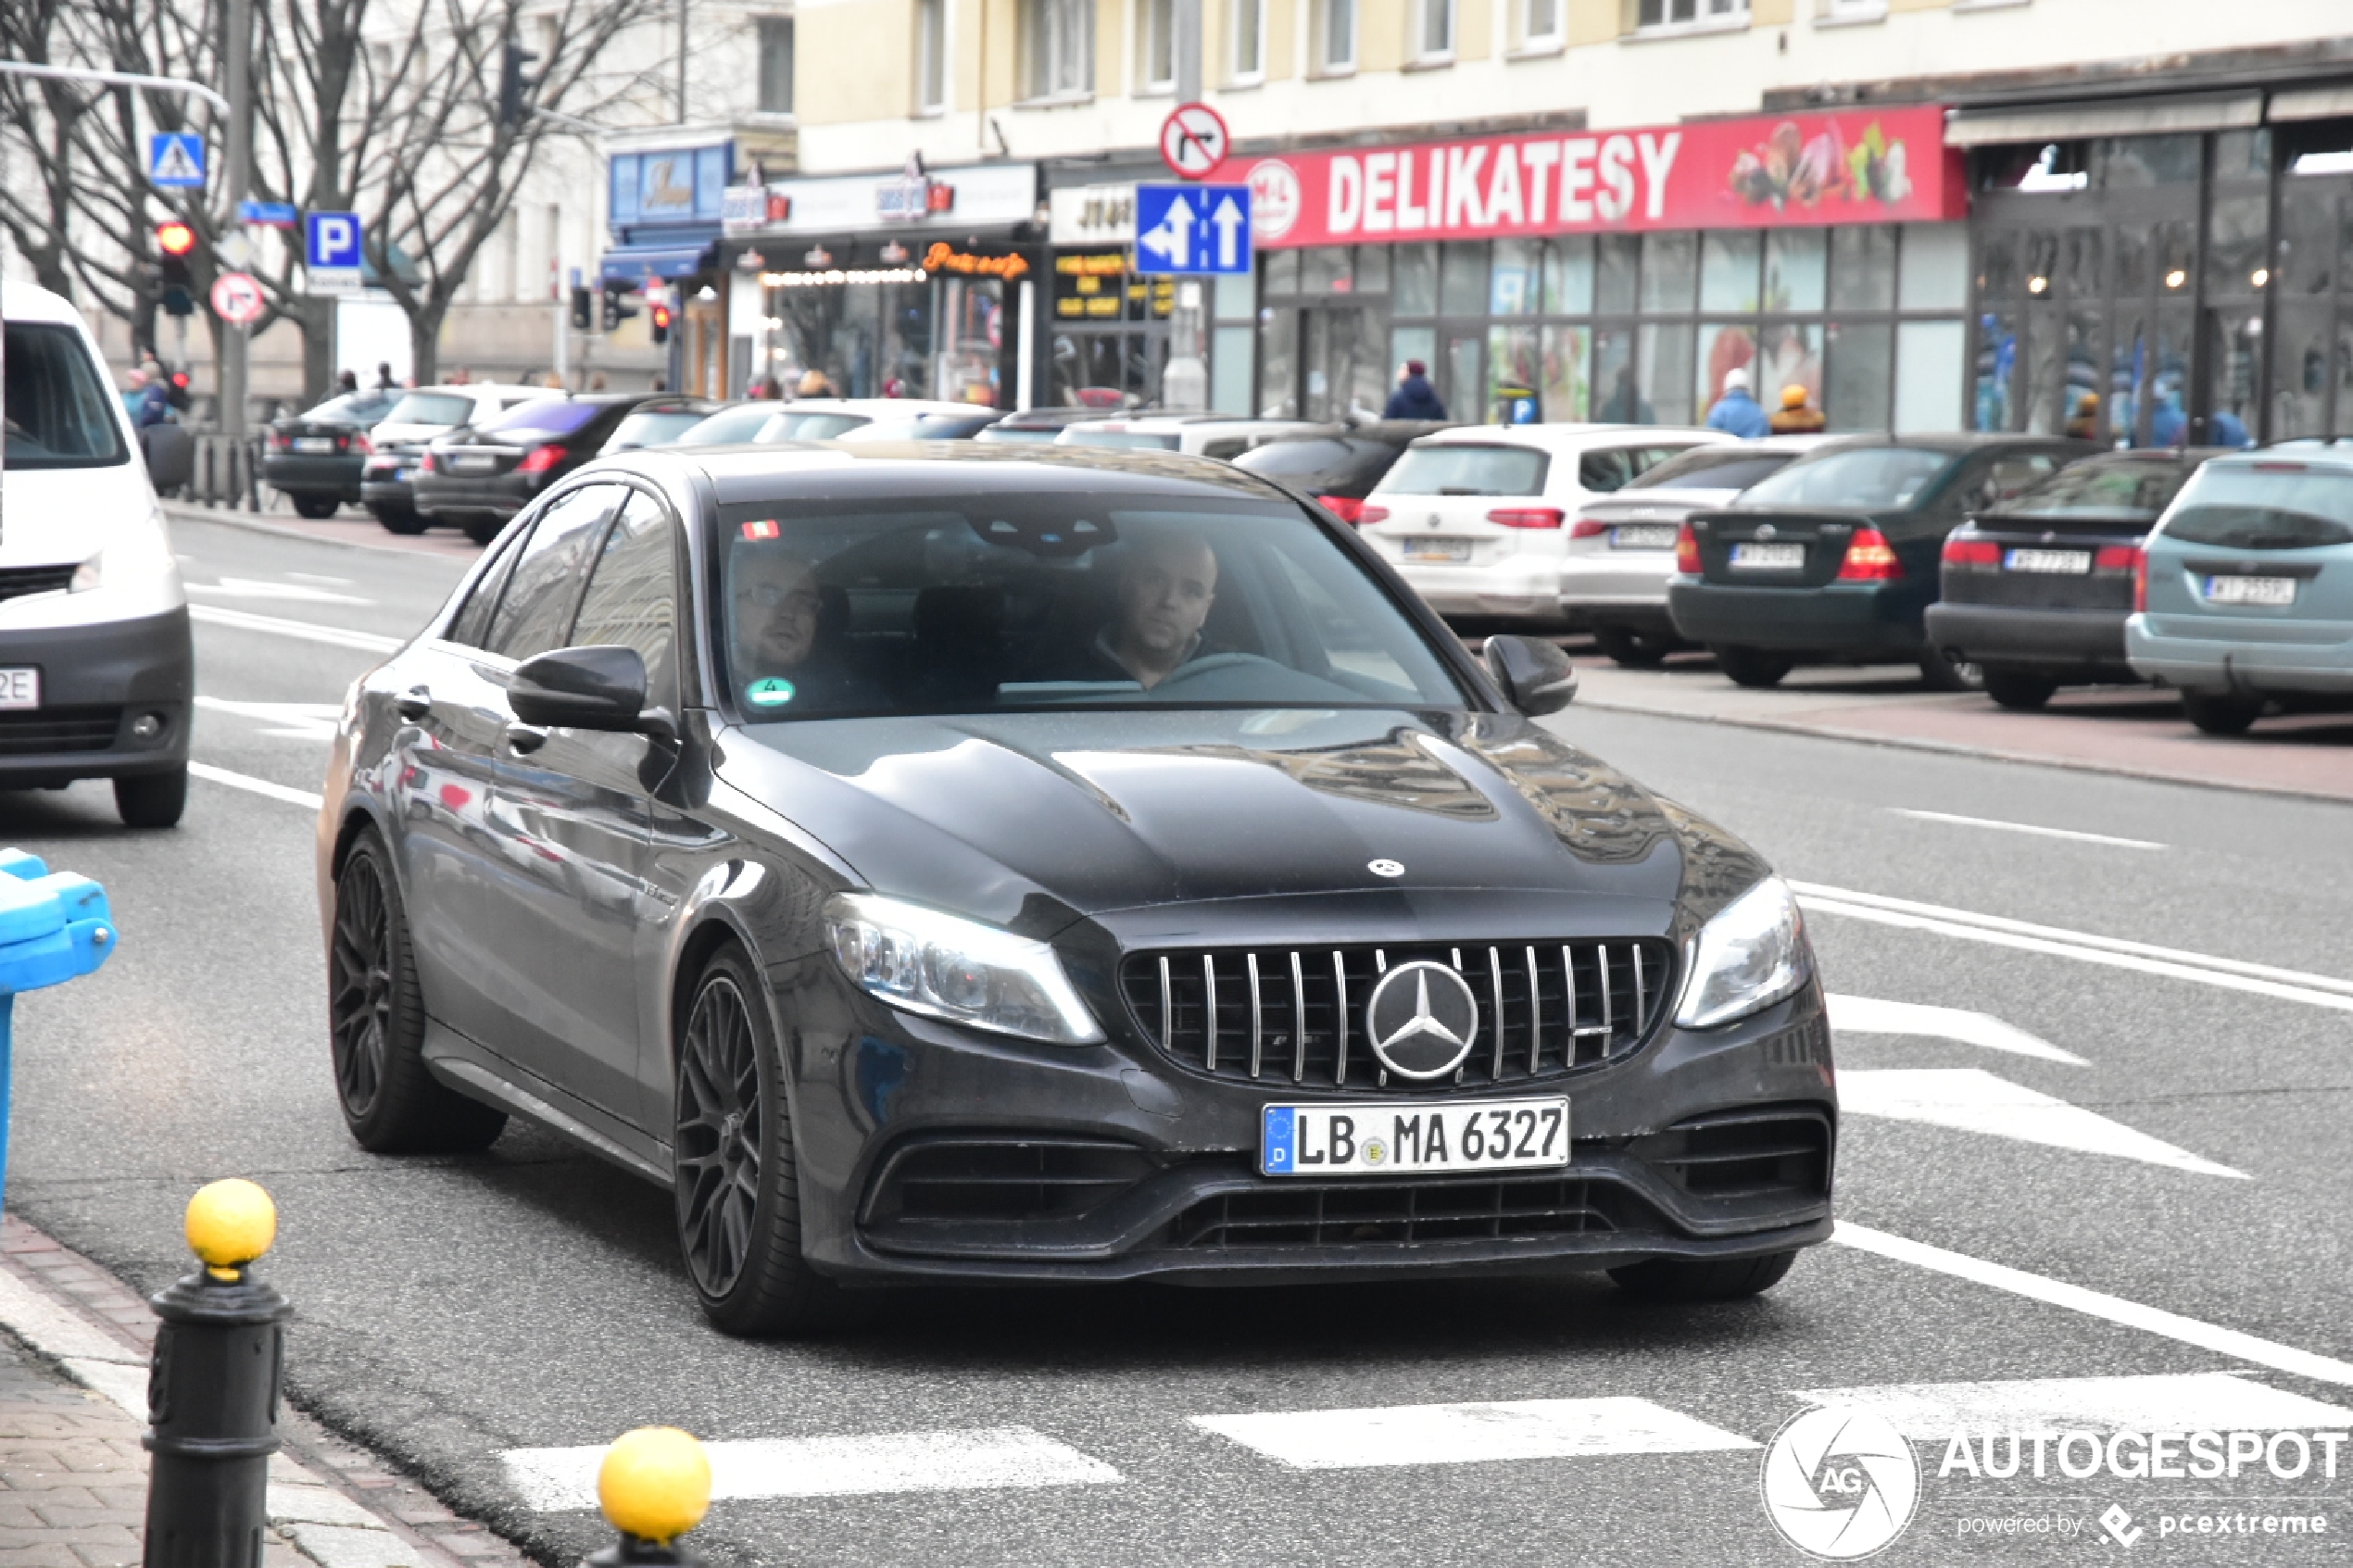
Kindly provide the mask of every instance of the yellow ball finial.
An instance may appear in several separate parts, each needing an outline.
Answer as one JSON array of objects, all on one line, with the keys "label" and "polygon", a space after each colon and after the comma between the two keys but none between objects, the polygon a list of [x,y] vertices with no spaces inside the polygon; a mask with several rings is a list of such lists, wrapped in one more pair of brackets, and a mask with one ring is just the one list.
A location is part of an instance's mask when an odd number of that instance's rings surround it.
[{"label": "yellow ball finial", "polygon": [[263,1187],[245,1179],[228,1179],[207,1185],[189,1201],[183,1228],[190,1247],[218,1278],[233,1278],[240,1268],[265,1254],[274,1240],[276,1223],[274,1204]]},{"label": "yellow ball finial", "polygon": [[608,1449],[598,1474],[599,1504],[608,1522],[626,1535],[655,1543],[666,1543],[698,1524],[711,1502],[712,1472],[701,1444],[690,1434],[673,1427],[645,1427],[624,1434]]}]

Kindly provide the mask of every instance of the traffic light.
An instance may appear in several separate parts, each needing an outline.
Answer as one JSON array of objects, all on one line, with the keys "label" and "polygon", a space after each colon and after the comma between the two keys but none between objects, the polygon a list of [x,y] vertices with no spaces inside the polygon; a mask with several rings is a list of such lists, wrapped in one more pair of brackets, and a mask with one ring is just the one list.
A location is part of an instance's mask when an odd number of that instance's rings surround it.
[{"label": "traffic light", "polygon": [[592,329],[592,291],[584,285],[575,284],[571,289],[570,323],[573,330],[585,332]]},{"label": "traffic light", "polygon": [[525,66],[539,57],[535,53],[524,50],[512,42],[504,45],[498,101],[498,120],[501,126],[510,127],[520,124],[532,106],[529,101],[537,85],[537,81],[523,74]]},{"label": "traffic light", "polygon": [[669,340],[673,319],[672,307],[667,303],[657,303],[650,307],[649,324],[651,342],[657,345],[665,345]]},{"label": "traffic light", "polygon": [[618,330],[623,320],[638,315],[638,307],[635,300],[628,297],[625,291],[609,284],[603,288],[600,331],[609,333]]},{"label": "traffic light", "polygon": [[169,316],[184,317],[194,313],[193,279],[188,258],[196,245],[197,235],[187,222],[170,219],[157,225],[153,234],[159,256],[156,275],[159,306]]}]

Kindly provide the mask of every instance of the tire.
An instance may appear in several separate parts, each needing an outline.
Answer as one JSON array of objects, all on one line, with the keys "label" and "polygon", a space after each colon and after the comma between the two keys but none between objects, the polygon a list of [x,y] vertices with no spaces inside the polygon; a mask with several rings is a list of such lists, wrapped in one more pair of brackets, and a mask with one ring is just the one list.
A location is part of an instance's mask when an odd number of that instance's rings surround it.
[{"label": "tire", "polygon": [[478,546],[486,546],[497,538],[505,527],[505,520],[485,514],[467,514],[461,524],[462,530],[468,538]]},{"label": "tire", "polygon": [[188,787],[188,772],[184,766],[169,772],[114,779],[113,789],[119,815],[125,825],[136,829],[162,829],[176,826],[183,815]]},{"label": "tire", "polygon": [[370,1152],[479,1151],[496,1140],[508,1122],[505,1111],[461,1096],[432,1077],[422,1055],[425,1017],[404,910],[384,841],[371,828],[352,847],[337,877],[330,962],[331,1056],[340,1104],[353,1140]]},{"label": "tire", "polygon": [[1596,625],[1591,633],[1600,651],[1621,667],[1631,669],[1654,669],[1663,664],[1668,655],[1678,645],[1674,638],[1654,632],[1645,632],[1621,626]]},{"label": "tire", "polygon": [[1924,684],[1932,691],[1950,693],[1977,692],[1984,689],[1984,675],[1982,666],[1972,661],[1950,659],[1944,650],[1931,646],[1923,649],[1918,661]]},{"label": "tire", "polygon": [[755,971],[740,948],[724,948],[698,976],[679,1032],[674,1139],[674,1210],[683,1261],[702,1310],[714,1328],[739,1336],[790,1336],[829,1326],[839,1319],[838,1289],[810,1268],[802,1253],[797,1158],[782,1079],[782,1066]]},{"label": "tire", "polygon": [[334,517],[341,508],[340,498],[333,496],[296,494],[291,496],[296,515],[306,520],[321,521]]},{"label": "tire", "polygon": [[1788,1274],[1798,1255],[1795,1249],[1750,1258],[1713,1261],[1654,1259],[1609,1271],[1612,1281],[1630,1294],[1645,1300],[1691,1303],[1722,1301],[1752,1298],[1769,1289]]},{"label": "tire", "polygon": [[381,525],[388,532],[396,535],[412,536],[423,533],[427,526],[425,520],[412,508],[376,504],[369,508]]},{"label": "tire", "polygon": [[1996,705],[2006,709],[2024,711],[2038,709],[2046,705],[2057,689],[2057,682],[2030,672],[2003,671],[1986,671],[1982,677],[1983,690]]},{"label": "tire", "polygon": [[1720,646],[1710,647],[1720,671],[1736,684],[1745,687],[1762,689],[1778,685],[1794,666],[1794,658],[1767,650],[1740,646]]},{"label": "tire", "polygon": [[2227,694],[2213,694],[2186,691],[2183,694],[2183,708],[2188,720],[2202,733],[2214,735],[2231,736],[2245,734],[2261,714],[2264,706],[2263,699]]}]

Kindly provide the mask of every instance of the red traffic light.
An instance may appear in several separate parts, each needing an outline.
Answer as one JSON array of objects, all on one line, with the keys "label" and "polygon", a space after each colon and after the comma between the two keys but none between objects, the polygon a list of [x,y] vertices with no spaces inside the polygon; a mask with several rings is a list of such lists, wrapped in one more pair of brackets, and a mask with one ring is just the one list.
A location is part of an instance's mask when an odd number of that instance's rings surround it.
[{"label": "red traffic light", "polygon": [[155,230],[156,244],[163,253],[175,257],[186,256],[196,245],[196,234],[189,224],[176,220],[159,223]]},{"label": "red traffic light", "polygon": [[672,309],[666,305],[658,305],[652,307],[651,322],[659,330],[667,330],[672,324]]}]

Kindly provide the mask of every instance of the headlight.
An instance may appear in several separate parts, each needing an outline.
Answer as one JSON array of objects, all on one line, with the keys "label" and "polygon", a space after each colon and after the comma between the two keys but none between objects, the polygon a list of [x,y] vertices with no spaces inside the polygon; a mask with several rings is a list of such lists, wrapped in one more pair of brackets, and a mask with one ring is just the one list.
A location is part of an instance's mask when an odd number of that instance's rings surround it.
[{"label": "headlight", "polygon": [[836,959],[854,984],[894,1007],[985,1029],[1061,1044],[1092,1044],[1104,1037],[1048,945],[1000,929],[875,895],[848,894],[835,897],[826,907],[827,929]]},{"label": "headlight", "polygon": [[1770,876],[1722,909],[1704,926],[1693,944],[1691,969],[1675,1021],[1681,1028],[1706,1029],[1732,1021],[1790,996],[1805,985],[1813,963],[1795,899],[1782,880]]},{"label": "headlight", "polygon": [[102,584],[104,555],[101,551],[77,567],[70,579],[69,588],[70,592],[80,592],[97,588]]}]

